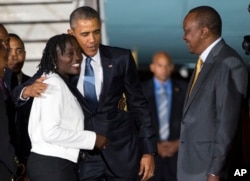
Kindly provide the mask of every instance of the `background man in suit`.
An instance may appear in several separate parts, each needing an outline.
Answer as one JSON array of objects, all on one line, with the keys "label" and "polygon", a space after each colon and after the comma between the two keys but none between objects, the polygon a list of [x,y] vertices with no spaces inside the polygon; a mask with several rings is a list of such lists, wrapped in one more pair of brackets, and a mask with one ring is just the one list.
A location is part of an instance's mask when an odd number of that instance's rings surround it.
[{"label": "background man in suit", "polygon": [[0,77],[1,81],[0,92],[0,146],[1,144],[0,153],[0,181],[4,181],[11,180],[16,174],[20,175],[19,174],[24,171],[22,165],[18,164],[18,160],[16,156],[15,155],[15,151],[13,146],[10,142],[9,127],[9,122],[6,108],[7,104],[6,99],[7,101],[8,94],[4,92],[8,91],[6,87],[5,86],[3,79],[4,74],[4,70],[7,64],[8,50],[9,45],[8,44],[8,35],[7,31],[4,26],[0,23]]},{"label": "background man in suit", "polygon": [[[17,79],[15,75],[11,70],[7,68],[8,55],[9,45],[9,38],[8,33],[5,27],[1,24],[0,25],[0,36],[1,44],[6,51],[7,52],[2,55],[3,60],[0,62],[0,72],[1,88],[3,92],[4,100],[5,100],[6,108],[7,113],[9,122],[9,133],[11,138],[11,142],[15,147],[16,142],[15,127],[15,107],[11,99],[11,98],[10,94],[17,82]],[[3,56],[7,56],[5,57],[3,57]]]},{"label": "background man in suit", "polygon": [[[16,135],[16,146],[15,144],[16,153],[21,162],[26,165],[27,160],[30,153],[31,145],[28,133],[28,122],[31,108],[32,100],[34,99],[30,99],[24,106],[18,107],[16,109],[15,119]],[[17,34],[9,33],[9,46],[8,65],[7,63],[8,68],[14,72],[17,78],[16,85],[12,85],[15,87],[23,83],[29,79],[30,77],[22,72],[22,69],[25,61],[26,55],[25,46],[23,41]]]},{"label": "background man in suit", "polygon": [[[139,180],[138,173],[143,181],[147,180],[153,176],[154,170],[154,155],[157,151],[155,139],[155,132],[153,128],[146,100],[142,92],[136,66],[130,50],[101,45],[101,21],[98,12],[92,8],[84,6],[80,7],[73,11],[70,17],[70,28],[67,32],[75,36],[83,51],[83,59],[80,76],[72,78],[72,83],[77,87],[81,94],[79,101],[90,106],[85,110],[85,129],[94,131],[105,136],[109,139],[109,143],[107,147],[101,151],[96,150],[84,152],[84,156],[80,162],[80,180],[100,180],[102,179],[116,181],[132,181]],[[86,91],[84,88],[85,66],[90,57],[92,68],[86,70],[94,71],[95,81],[95,90],[93,92],[98,102],[96,107],[87,101]],[[22,98],[26,98],[30,96],[40,96],[46,87],[39,78],[34,85],[27,86],[22,93]],[[127,98],[128,112],[118,109],[118,103],[124,92]],[[15,92],[13,96],[17,102],[22,88],[18,87],[19,93]],[[143,144],[142,150],[139,143]]]},{"label": "background man in suit", "polygon": [[[0,117],[1,115],[0,122],[0,142],[1,146],[0,153],[0,180],[3,181],[10,180],[11,176],[12,173],[16,173],[17,166],[16,165],[14,161],[15,153],[14,147],[10,143],[9,131],[8,126],[8,119],[6,110],[6,106],[3,93],[2,86],[0,89]],[[3,45],[1,41],[0,46],[0,65],[1,67],[7,64],[7,50]],[[2,41],[2,36],[1,39]]]},{"label": "background man in suit", "polygon": [[[152,115],[153,125],[156,130],[158,130],[158,141],[157,145],[158,149],[158,154],[155,159],[156,163],[156,167],[154,177],[150,180],[155,181],[177,181],[177,154],[179,143],[180,127],[183,107],[187,86],[187,82],[182,80],[171,78],[171,76],[174,70],[174,65],[172,61],[170,56],[166,52],[160,51],[155,53],[153,57],[152,62],[150,65],[150,69],[153,74],[153,78],[149,80],[142,82],[142,86],[143,92],[145,96],[149,103],[150,110]],[[160,121],[162,112],[160,104],[160,99],[166,99],[168,104],[164,108],[167,112],[168,117],[164,121],[163,126]],[[159,130],[164,127],[164,124],[168,124],[168,127],[163,134],[168,133],[163,139]],[[162,85],[166,91],[164,97],[159,95],[160,89]]]},{"label": "background man in suit", "polygon": [[5,104],[3,94],[1,89],[0,92],[0,142],[1,146],[0,153],[0,181],[6,181],[11,179],[12,175],[13,175],[16,173],[17,169],[17,165],[14,160],[15,156],[15,151],[13,145],[11,145],[10,140],[8,129],[8,118],[6,112],[6,106]]},{"label": "background man in suit", "polygon": [[200,6],[189,11],[184,20],[183,24],[184,34],[183,38],[187,43],[190,53],[198,55],[203,60],[202,68],[194,85],[190,92],[192,82],[194,78],[194,73],[189,86],[189,92],[186,97],[183,113],[183,117],[181,126],[180,143],[178,158],[178,181],[192,181],[196,180],[203,181],[217,181],[222,180],[226,173],[226,166],[234,137],[236,133],[241,111],[243,100],[246,94],[247,89],[248,75],[246,67],[240,56],[230,47],[229,47],[221,37],[222,27],[222,22],[220,16],[216,10],[207,6]]},{"label": "background man in suit", "polygon": [[31,77],[27,75],[22,72],[22,69],[25,61],[26,55],[25,47],[24,43],[20,37],[16,34],[12,33],[9,33],[9,42],[10,46],[8,59],[8,63],[7,65],[9,69],[16,73],[18,80],[18,85],[22,84],[23,83]]}]

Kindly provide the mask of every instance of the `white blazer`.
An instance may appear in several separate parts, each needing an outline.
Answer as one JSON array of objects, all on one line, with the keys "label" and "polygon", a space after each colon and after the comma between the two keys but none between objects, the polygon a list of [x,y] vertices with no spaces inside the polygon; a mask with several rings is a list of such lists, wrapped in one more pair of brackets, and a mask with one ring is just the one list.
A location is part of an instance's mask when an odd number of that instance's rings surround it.
[{"label": "white blazer", "polygon": [[80,105],[77,100],[71,92],[62,78],[57,74],[54,73],[47,75],[47,79],[43,82],[48,84],[48,87],[45,92],[40,98],[34,98],[31,110],[29,121],[28,130],[32,146],[31,151],[38,154],[52,156],[67,159],[73,162],[77,162],[78,157],[80,149],[93,149],[95,144],[96,136],[95,132],[89,131],[84,131],[84,117],[83,112]]}]

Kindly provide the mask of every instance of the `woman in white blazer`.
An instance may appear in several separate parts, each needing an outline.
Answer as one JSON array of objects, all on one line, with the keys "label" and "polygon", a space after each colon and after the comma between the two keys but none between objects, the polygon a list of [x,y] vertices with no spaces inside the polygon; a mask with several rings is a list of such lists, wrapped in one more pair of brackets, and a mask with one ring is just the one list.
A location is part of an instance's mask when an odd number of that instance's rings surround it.
[{"label": "woman in white blazer", "polygon": [[39,67],[39,71],[42,71],[46,78],[43,82],[47,84],[47,88],[43,94],[39,97],[34,98],[31,110],[28,128],[28,130],[32,146],[30,155],[27,166],[28,171],[28,175],[31,181],[74,181],[79,180],[77,169],[77,162],[80,150],[81,149],[85,149],[92,150],[95,146],[99,149],[103,148],[107,143],[106,137],[99,135],[92,131],[84,131],[84,117],[82,109],[76,98],[71,91],[69,84],[67,84],[69,77],[80,73],[80,66],[82,59],[81,49],[76,40],[73,36],[67,34],[55,35],[47,41]]}]

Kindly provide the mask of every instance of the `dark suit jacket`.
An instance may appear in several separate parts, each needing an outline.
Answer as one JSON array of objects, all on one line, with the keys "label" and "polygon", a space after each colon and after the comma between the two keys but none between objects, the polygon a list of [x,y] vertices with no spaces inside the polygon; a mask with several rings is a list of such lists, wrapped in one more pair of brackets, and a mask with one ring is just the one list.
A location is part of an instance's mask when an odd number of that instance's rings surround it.
[{"label": "dark suit jacket", "polygon": [[[7,109],[9,120],[9,127],[10,131],[11,141],[15,148],[16,154],[22,163],[25,163],[28,156],[30,152],[31,145],[27,130],[30,111],[32,103],[32,98],[24,104],[21,106],[15,106],[11,97],[6,101],[7,103]],[[6,69],[4,76],[4,80],[10,93],[18,86],[18,81],[17,76],[14,72],[9,69]],[[23,73],[22,80],[22,84],[31,78],[27,75]]]},{"label": "dark suit jacket", "polygon": [[0,91],[0,143],[1,147],[0,152],[0,172],[1,178],[10,178],[10,174],[13,173],[15,174],[17,169],[17,166],[15,162],[14,163],[15,152],[13,147],[10,143],[10,138],[8,130],[8,119],[6,109],[6,107],[1,89]]},{"label": "dark suit jacket", "polygon": [[[15,123],[16,129],[16,153],[18,157],[22,163],[26,163],[28,157],[30,153],[31,145],[31,144],[28,133],[28,123],[31,107],[33,99],[30,99],[26,104],[22,106],[16,107]],[[22,84],[31,78],[29,77],[31,76],[25,75],[27,74],[22,73],[22,78],[21,82]],[[15,87],[18,86],[17,84],[13,86]]]},{"label": "dark suit jacket", "polygon": [[204,64],[197,81],[190,96],[186,96],[185,104],[183,112],[183,117],[181,126],[180,145],[178,156],[178,181],[185,181],[198,180],[200,181],[207,180],[207,174],[210,173],[224,177],[225,171],[225,167],[228,160],[227,158],[230,151],[233,139],[237,130],[237,127],[240,116],[244,95],[246,95],[248,74],[244,63],[237,53],[224,42],[222,39],[210,52]]},{"label": "dark suit jacket", "polygon": [[[122,177],[139,171],[139,165],[141,157],[139,145],[139,136],[143,143],[143,148],[142,153],[151,153],[156,152],[155,132],[153,129],[152,124],[147,107],[147,103],[142,93],[140,82],[135,62],[130,51],[129,50],[101,45],[99,49],[103,71],[103,84],[99,101],[98,107],[96,112],[92,112],[89,108],[85,109],[85,128],[107,136],[110,142],[106,149],[102,151],[102,153],[108,165],[115,174]],[[118,109],[118,103],[123,93],[125,93],[128,107],[128,112]],[[74,79],[74,83],[75,85],[79,79]],[[83,97],[82,100],[87,105],[86,101]]]},{"label": "dark suit jacket", "polygon": [[[11,142],[13,145],[14,147],[16,144],[16,138],[15,121],[15,106],[13,102],[12,101],[11,96],[10,96],[5,100],[7,115],[8,115],[9,125],[9,132],[11,140]],[[11,93],[14,88],[16,84],[17,86],[17,78],[14,72],[13,73],[10,69],[6,68],[3,79],[4,79],[4,81],[5,85],[8,90],[9,94],[11,94]]]},{"label": "dark suit jacket", "polygon": [[[102,88],[98,107],[96,112],[92,112],[83,96],[78,94],[78,99],[82,106],[85,114],[85,129],[94,131],[97,133],[107,136],[110,141],[106,149],[102,151],[103,156],[109,167],[115,174],[122,177],[139,171],[139,165],[142,153],[152,153],[157,151],[155,137],[155,132],[153,128],[147,107],[147,103],[142,92],[135,62],[130,51],[129,50],[100,45],[100,53],[103,72],[103,86]],[[38,71],[29,81],[14,90],[12,96],[18,106],[24,103],[19,99],[21,91],[25,85],[32,84],[36,78],[41,76],[41,72]],[[127,112],[118,109],[118,102],[122,96],[125,92],[129,111]],[[76,86],[78,80],[78,76],[72,78],[72,84]],[[139,143],[140,139],[143,143],[143,150],[140,151]]]},{"label": "dark suit jacket", "polygon": [[[187,82],[185,81],[180,80],[172,79],[172,100],[170,116],[170,133],[168,141],[169,140],[175,140],[179,139],[180,132],[180,128],[182,116],[182,112],[186,93],[187,89]],[[152,117],[153,123],[155,130],[159,130],[159,122],[157,110],[156,97],[155,99],[154,84],[153,79],[151,79],[146,81],[142,82],[142,89],[144,94],[146,98],[149,103],[149,106]],[[169,170],[164,169],[164,170],[160,169],[165,167],[164,166],[160,164],[167,164],[169,169],[171,173],[176,173],[177,161],[177,152],[174,156],[166,159],[160,159],[163,160],[158,163],[157,163],[160,158],[156,160],[156,168],[157,169],[161,170],[162,170],[163,174],[169,175]],[[156,140],[160,141],[160,136],[158,131],[158,139]],[[156,171],[156,173],[158,172],[156,169]]]}]

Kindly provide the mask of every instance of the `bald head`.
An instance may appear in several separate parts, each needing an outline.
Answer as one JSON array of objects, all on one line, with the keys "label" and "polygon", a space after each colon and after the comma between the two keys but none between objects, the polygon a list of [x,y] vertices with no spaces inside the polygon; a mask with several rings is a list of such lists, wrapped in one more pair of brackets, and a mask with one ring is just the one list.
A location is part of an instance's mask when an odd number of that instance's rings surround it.
[{"label": "bald head", "polygon": [[171,76],[172,73],[174,69],[174,65],[170,56],[167,52],[161,51],[156,53],[155,53],[152,59],[152,63],[150,65],[150,69],[152,73],[153,73],[155,78],[159,80],[160,82],[164,82],[168,80]]}]

